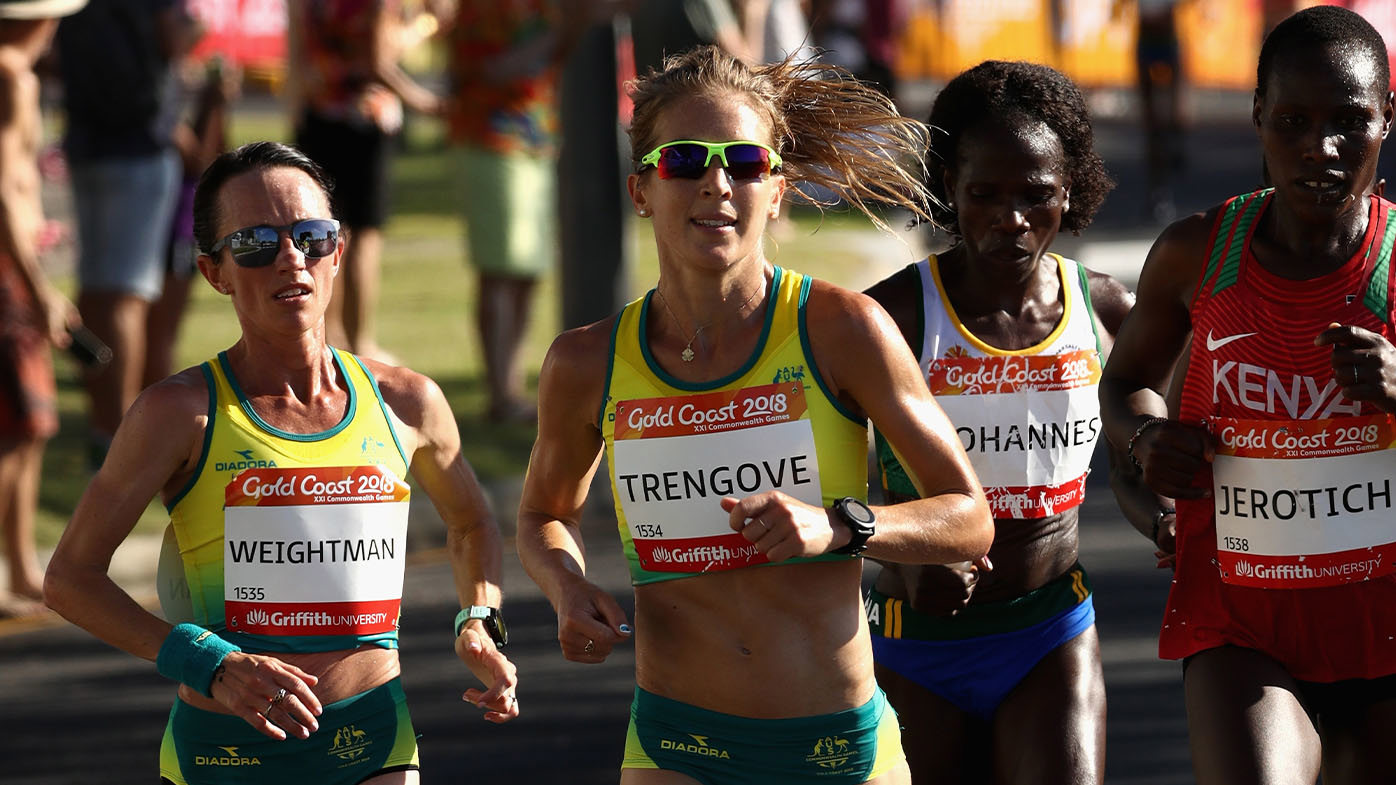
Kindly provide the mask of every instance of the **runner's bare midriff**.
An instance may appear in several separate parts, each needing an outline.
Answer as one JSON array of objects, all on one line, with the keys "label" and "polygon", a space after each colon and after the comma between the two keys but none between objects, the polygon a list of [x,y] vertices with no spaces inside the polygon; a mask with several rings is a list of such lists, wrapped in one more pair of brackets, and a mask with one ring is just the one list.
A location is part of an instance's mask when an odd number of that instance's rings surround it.
[{"label": "runner's bare midriff", "polygon": [[[312,689],[322,706],[353,696],[383,684],[399,675],[400,667],[398,652],[393,649],[366,646],[354,649],[325,652],[267,654],[316,676],[320,679]],[[197,708],[216,713],[232,714],[227,708],[215,700],[198,694],[190,687],[181,684],[179,688],[179,699]]]},{"label": "runner's bare midriff", "polygon": [[862,705],[874,695],[874,683],[867,624],[860,599],[861,559],[838,563],[814,563],[753,567],[645,585],[636,588],[637,684],[647,691],[708,710],[760,719],[822,715]]}]

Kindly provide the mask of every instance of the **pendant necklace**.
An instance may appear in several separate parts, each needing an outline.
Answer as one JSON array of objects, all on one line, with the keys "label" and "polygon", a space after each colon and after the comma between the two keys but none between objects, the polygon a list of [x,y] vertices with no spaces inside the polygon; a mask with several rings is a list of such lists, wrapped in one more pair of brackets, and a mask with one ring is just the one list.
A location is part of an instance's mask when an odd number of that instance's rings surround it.
[{"label": "pendant necklace", "polygon": [[[701,332],[712,324],[712,320],[696,327],[680,355],[685,364],[692,362],[696,355],[692,346]],[[683,326],[664,295],[656,286],[655,291],[659,296],[669,314],[682,332]],[[752,301],[760,292],[764,291],[766,284],[763,276],[761,284],[734,310],[738,312]]]}]

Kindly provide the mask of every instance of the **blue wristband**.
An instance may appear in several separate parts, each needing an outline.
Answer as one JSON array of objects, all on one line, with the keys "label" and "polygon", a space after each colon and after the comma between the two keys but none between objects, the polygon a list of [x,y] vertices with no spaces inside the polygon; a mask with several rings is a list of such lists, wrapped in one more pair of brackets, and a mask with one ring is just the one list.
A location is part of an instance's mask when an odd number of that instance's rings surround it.
[{"label": "blue wristband", "polygon": [[211,685],[216,671],[226,656],[241,649],[208,630],[190,623],[183,623],[175,626],[162,644],[156,659],[157,670],[161,675],[191,687],[201,694],[211,698]]}]

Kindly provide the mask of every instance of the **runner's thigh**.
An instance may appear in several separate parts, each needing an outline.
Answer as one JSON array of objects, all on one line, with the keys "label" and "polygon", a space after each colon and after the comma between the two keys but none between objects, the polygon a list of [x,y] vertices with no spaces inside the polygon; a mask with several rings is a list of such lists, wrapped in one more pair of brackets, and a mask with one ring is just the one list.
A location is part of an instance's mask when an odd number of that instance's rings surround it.
[{"label": "runner's thigh", "polygon": [[1313,785],[1318,775],[1320,762],[1319,737],[1297,696],[1295,680],[1272,658],[1253,650],[1228,646],[1197,653],[1188,662],[1184,671],[1184,689],[1194,770],[1198,785]]},{"label": "runner's thigh", "polygon": [[1396,698],[1389,698],[1375,703],[1342,718],[1331,718],[1326,712],[1321,720],[1323,748],[1323,780],[1326,785],[1360,785],[1368,783],[1389,783],[1396,775],[1396,744],[1393,744],[1392,730],[1396,728]]},{"label": "runner's thigh", "polygon": [[982,759],[975,760],[971,771],[968,752],[972,741],[968,716],[948,701],[913,681],[881,665],[875,667],[876,678],[896,712],[903,730],[902,744],[914,784],[925,785],[982,781]]},{"label": "runner's thigh", "polygon": [[994,718],[994,782],[1006,785],[1045,785],[1052,782],[1064,785],[1088,785],[1101,782],[1104,776],[1106,703],[1097,631],[1094,624],[1079,635],[1061,645],[1045,656],[1005,699]]}]

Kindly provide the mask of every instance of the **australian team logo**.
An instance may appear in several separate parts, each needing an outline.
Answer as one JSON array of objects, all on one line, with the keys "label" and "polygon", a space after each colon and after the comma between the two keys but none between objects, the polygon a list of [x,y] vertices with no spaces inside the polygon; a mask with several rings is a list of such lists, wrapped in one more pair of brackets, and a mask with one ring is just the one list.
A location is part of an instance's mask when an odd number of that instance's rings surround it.
[{"label": "australian team logo", "polygon": [[827,736],[816,740],[811,754],[806,757],[806,762],[815,764],[821,768],[831,770],[836,770],[846,766],[851,758],[858,754],[858,749],[852,746],[846,738]]},{"label": "australian team logo", "polygon": [[351,764],[359,762],[373,742],[369,739],[367,733],[350,724],[336,730],[328,754],[336,757],[343,761]]}]

